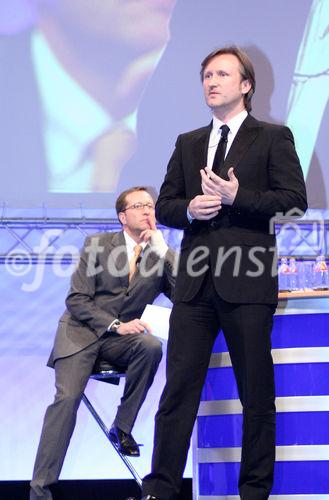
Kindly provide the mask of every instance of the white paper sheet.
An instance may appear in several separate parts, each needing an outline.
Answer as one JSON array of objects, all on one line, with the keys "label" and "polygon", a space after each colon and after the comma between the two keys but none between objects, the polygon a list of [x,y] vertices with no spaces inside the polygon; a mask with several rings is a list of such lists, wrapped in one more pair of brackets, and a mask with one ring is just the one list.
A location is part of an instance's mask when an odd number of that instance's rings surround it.
[{"label": "white paper sheet", "polygon": [[141,317],[141,320],[146,322],[151,328],[152,334],[158,338],[163,341],[168,341],[169,321],[171,310],[170,308],[163,307],[151,304],[147,304]]}]

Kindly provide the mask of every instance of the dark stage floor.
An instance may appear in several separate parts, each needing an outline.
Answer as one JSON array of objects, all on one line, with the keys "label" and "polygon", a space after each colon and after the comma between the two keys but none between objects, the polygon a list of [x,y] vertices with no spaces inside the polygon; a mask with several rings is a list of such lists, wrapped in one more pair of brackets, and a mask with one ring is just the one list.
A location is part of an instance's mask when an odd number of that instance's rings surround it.
[{"label": "dark stage floor", "polygon": [[[140,499],[140,490],[133,480],[63,480],[58,483],[53,489],[53,494],[54,500],[125,500],[130,497]],[[0,481],[0,500],[28,500],[29,496],[29,485],[28,481]],[[192,479],[184,479],[182,490],[179,500],[192,500]]]}]

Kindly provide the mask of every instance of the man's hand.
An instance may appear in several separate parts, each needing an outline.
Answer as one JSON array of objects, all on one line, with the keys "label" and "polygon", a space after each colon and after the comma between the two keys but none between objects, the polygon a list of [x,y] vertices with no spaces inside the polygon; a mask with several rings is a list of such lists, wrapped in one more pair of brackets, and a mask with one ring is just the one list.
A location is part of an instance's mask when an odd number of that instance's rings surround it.
[{"label": "man's hand", "polygon": [[228,174],[229,180],[227,181],[223,179],[219,176],[214,173],[209,167],[204,168],[206,169],[200,171],[201,173],[201,184],[204,195],[212,196],[216,196],[216,195],[221,197],[222,204],[228,205],[232,205],[235,199],[239,187],[239,183],[234,173],[234,168],[232,167],[228,170]]},{"label": "man's hand", "polygon": [[140,237],[143,241],[148,242],[149,246],[153,252],[157,254],[161,259],[165,256],[168,250],[168,246],[165,241],[162,232],[156,228],[154,216],[150,216],[149,221],[150,229],[147,229],[141,232]]},{"label": "man's hand", "polygon": [[148,221],[149,229],[146,229],[141,232],[140,235],[141,240],[145,242],[148,242],[151,238],[154,233],[157,232],[155,217],[153,213],[148,216]]},{"label": "man's hand", "polygon": [[190,201],[188,208],[189,213],[194,219],[203,220],[209,220],[217,216],[221,207],[221,194],[210,194],[206,193],[203,195],[198,195]]},{"label": "man's hand", "polygon": [[121,323],[117,330],[116,330],[118,334],[123,335],[139,333],[141,334],[143,333],[147,333],[151,334],[152,332],[150,326],[146,323],[137,318],[133,320],[125,323]]}]

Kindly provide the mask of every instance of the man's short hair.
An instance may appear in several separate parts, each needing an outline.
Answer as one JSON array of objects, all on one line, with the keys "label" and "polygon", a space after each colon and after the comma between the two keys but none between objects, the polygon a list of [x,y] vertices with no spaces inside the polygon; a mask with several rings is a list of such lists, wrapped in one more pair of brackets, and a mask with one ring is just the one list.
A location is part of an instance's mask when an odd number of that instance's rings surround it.
[{"label": "man's short hair", "polygon": [[251,83],[251,88],[247,94],[244,94],[244,104],[247,111],[250,112],[252,108],[251,103],[252,97],[255,91],[256,86],[255,73],[253,65],[247,53],[242,50],[236,46],[229,46],[225,47],[216,49],[209,54],[205,57],[201,64],[201,71],[200,69],[201,80],[203,83],[205,69],[209,62],[215,57],[220,55],[229,54],[236,56],[240,63],[241,71],[241,75],[242,81],[247,80]]},{"label": "man's short hair", "polygon": [[141,186],[135,186],[124,191],[119,195],[116,201],[115,207],[116,209],[117,215],[121,212],[125,210],[126,206],[126,197],[130,194],[134,192],[144,191],[148,193],[153,198],[152,194],[147,187]]}]

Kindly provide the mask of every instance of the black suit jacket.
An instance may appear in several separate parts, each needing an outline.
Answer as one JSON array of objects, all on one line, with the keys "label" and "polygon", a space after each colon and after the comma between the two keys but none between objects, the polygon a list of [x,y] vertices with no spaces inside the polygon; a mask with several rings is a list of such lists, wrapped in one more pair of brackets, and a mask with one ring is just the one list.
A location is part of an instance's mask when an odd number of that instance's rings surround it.
[{"label": "black suit jacket", "polygon": [[[158,295],[163,292],[171,299],[174,284],[173,269],[176,254],[169,248],[164,259],[160,258],[146,246],[138,269],[130,282],[128,280],[129,267],[125,242],[123,232],[96,234],[87,238],[83,248],[78,266],[72,276],[70,289],[66,301],[67,308],[60,320],[56,335],[53,349],[48,362],[48,366],[53,366],[55,359],[66,357],[80,351],[95,342],[106,333],[109,326],[115,318],[125,322],[140,317],[146,305],[153,302]],[[142,269],[146,269],[146,273],[142,273]]]},{"label": "black suit jacket", "polygon": [[[177,140],[175,149],[169,163],[167,173],[156,206],[156,217],[162,223],[172,227],[185,229],[181,247],[181,256],[175,291],[175,301],[190,301],[199,290],[206,268],[210,265],[216,291],[226,301],[240,303],[277,303],[278,292],[276,270],[276,254],[275,235],[271,229],[271,219],[278,213],[285,213],[295,208],[303,213],[307,207],[305,184],[298,157],[296,153],[292,133],[287,127],[261,122],[248,115],[238,131],[225,160],[223,177],[226,177],[227,170],[232,166],[240,184],[233,206],[224,206],[216,218],[208,222],[194,221],[190,224],[187,218],[187,208],[190,201],[198,194],[202,194],[200,170],[207,164],[207,152],[212,123],[208,126],[180,135]],[[193,276],[188,269],[193,260]]]}]

